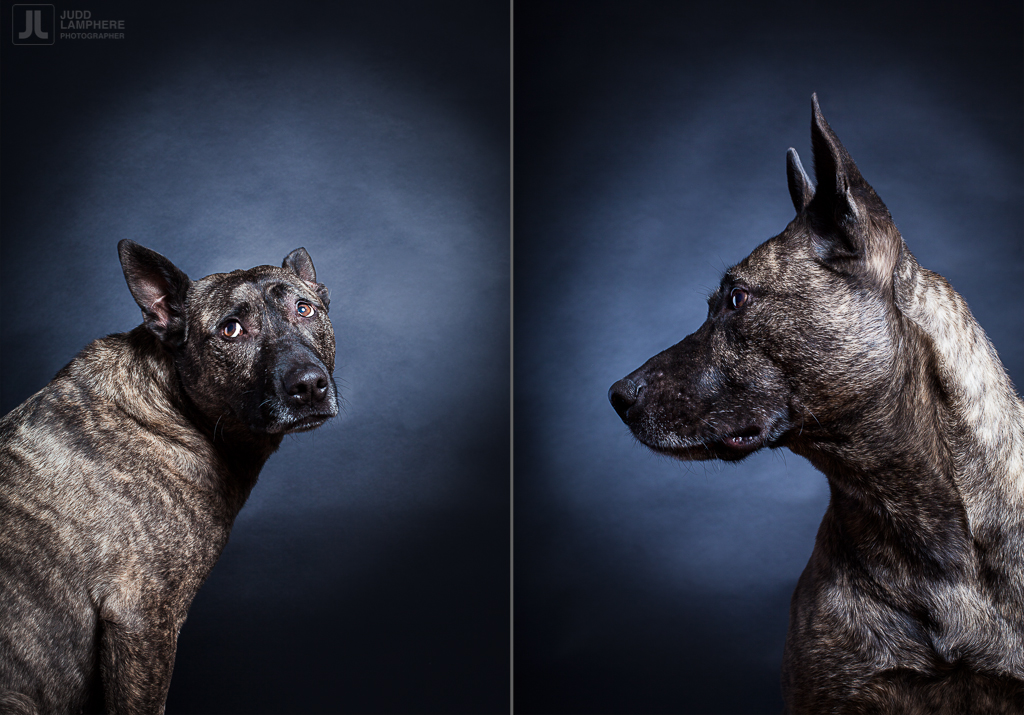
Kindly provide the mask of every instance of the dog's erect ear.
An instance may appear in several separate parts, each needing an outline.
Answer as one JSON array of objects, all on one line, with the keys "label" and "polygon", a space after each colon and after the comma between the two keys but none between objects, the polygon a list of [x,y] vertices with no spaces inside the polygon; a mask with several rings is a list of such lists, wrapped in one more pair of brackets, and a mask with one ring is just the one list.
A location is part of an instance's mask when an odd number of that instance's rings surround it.
[{"label": "dog's erect ear", "polygon": [[186,295],[190,282],[189,277],[163,256],[126,238],[118,243],[119,257],[129,289],[143,312],[144,325],[163,342],[175,348],[184,342],[186,331],[185,308]]},{"label": "dog's erect ear", "polygon": [[316,283],[316,275],[313,263],[308,253],[305,248],[297,248],[287,255],[282,264],[282,268],[289,270],[303,280],[310,283]]},{"label": "dog's erect ear", "polygon": [[848,218],[849,213],[856,214],[851,188],[866,185],[858,169],[846,150],[821,113],[816,94],[812,94],[812,122],[811,133],[814,167],[817,183],[815,194],[824,203],[830,204],[836,211],[836,220]]},{"label": "dog's erect ear", "polygon": [[310,286],[321,300],[325,308],[329,308],[329,294],[325,285],[317,282],[315,268],[309,255],[305,248],[300,247],[294,250],[286,256],[282,264],[282,268],[293,273]]},{"label": "dog's erect ear", "polygon": [[902,241],[884,204],[869,184],[865,181],[856,165],[822,114],[815,93],[812,97],[812,145],[817,185],[805,209],[814,229],[816,245],[820,258],[837,270],[851,274],[869,272],[874,279],[885,284],[891,283],[891,274],[902,248]]},{"label": "dog's erect ear", "polygon": [[802,213],[814,196],[814,189],[809,178],[802,165],[797,151],[793,148],[789,148],[787,152],[787,176],[789,192],[797,214]]}]

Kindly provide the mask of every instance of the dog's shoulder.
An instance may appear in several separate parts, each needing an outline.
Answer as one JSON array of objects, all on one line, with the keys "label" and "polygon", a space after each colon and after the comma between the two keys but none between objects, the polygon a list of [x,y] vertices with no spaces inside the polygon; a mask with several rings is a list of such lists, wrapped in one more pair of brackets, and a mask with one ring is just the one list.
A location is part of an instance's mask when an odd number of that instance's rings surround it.
[{"label": "dog's shoulder", "polygon": [[103,471],[112,476],[118,473],[155,474],[168,471],[202,484],[206,472],[219,462],[210,441],[188,415],[172,359],[153,336],[141,326],[129,332],[109,335],[91,342],[44,387],[0,421],[0,449],[11,462],[3,471],[25,469],[53,474],[81,469]]}]

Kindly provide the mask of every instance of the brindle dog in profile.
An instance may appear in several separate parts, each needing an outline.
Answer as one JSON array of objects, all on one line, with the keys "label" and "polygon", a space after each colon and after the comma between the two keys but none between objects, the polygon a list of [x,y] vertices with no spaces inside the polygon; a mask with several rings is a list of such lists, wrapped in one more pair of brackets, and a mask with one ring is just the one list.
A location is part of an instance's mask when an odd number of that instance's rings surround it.
[{"label": "brindle dog in profile", "polygon": [[901,238],[883,202],[864,179],[812,99],[812,142],[817,188],[813,188],[793,148],[788,151],[788,183],[797,214],[788,227],[727,272],[709,302],[709,317],[700,329],[612,386],[609,395],[613,406],[638,439],[653,450],[686,460],[738,460],[763,447],[788,447],[826,474],[832,495],[812,555],[793,596],[783,670],[783,690],[789,711],[800,713],[1024,713],[1024,406],[987,338],[962,299],[942,277],[919,266]]},{"label": "brindle dog in profile", "polygon": [[162,256],[129,240],[117,246],[129,289],[142,310],[144,323],[130,332],[108,336],[89,345],[48,384],[0,422],[0,712],[65,714],[104,708],[111,713],[162,713],[169,686],[178,634],[192,600],[225,546],[233,521],[246,500],[266,459],[279,447],[284,434],[312,429],[338,414],[338,400],[332,377],[335,354],[333,329],[327,316],[328,296],[305,249],[290,252],[280,268],[264,266],[192,280]]}]

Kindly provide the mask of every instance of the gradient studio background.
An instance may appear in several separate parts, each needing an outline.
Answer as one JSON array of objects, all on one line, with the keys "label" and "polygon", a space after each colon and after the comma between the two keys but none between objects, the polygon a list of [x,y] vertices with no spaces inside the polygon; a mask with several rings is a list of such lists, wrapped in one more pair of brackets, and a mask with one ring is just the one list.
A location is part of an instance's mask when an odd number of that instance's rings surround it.
[{"label": "gradient studio background", "polygon": [[180,639],[168,713],[506,712],[509,698],[509,8],[505,2],[128,2],[56,3],[55,10],[89,9],[94,19],[124,19],[124,41],[61,41],[39,48],[11,44],[12,4],[2,4],[2,242],[0,246],[0,403],[5,413],[42,386],[88,341],[142,321],[117,264],[116,242],[128,236],[164,254],[193,277],[266,263],[278,265],[294,247],[305,246],[332,295],[331,314],[338,340],[337,380],[345,403],[341,417],[314,433],[290,437],[268,463],[213,574],[194,602]]},{"label": "gradient studio background", "polygon": [[518,713],[759,713],[780,711],[779,674],[790,596],[809,555],[828,498],[825,478],[789,451],[759,453],[737,465],[679,463],[655,456],[634,442],[605,399],[609,385],[697,328],[706,317],[705,299],[725,269],[787,225],[793,215],[785,177],[785,150],[794,146],[810,168],[810,96],[816,90],[825,115],[887,206],[918,261],[950,279],[993,340],[1018,388],[1024,386],[1024,314],[1015,295],[1024,275],[1023,12],[1020,3],[673,3],[543,3],[518,0],[515,4],[515,245],[514,249],[515,481],[515,704]]}]

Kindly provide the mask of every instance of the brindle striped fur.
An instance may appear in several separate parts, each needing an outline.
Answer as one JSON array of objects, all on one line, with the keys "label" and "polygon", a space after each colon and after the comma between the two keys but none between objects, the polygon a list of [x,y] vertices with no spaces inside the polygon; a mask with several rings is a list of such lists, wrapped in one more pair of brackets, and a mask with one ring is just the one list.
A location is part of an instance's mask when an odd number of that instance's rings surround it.
[{"label": "brindle striped fur", "polygon": [[793,596],[783,670],[783,691],[791,713],[1024,713],[1024,407],[994,349],[960,297],[944,278],[921,267],[907,248],[882,201],[864,179],[812,99],[812,141],[817,188],[812,186],[794,149],[788,153],[789,188],[797,214],[787,228],[728,271],[710,302],[709,316],[702,328],[611,387],[610,401],[639,440],[652,449],[684,459],[740,459],[762,447],[786,447],[805,457],[827,476],[832,496],[812,555]]},{"label": "brindle striped fur", "polygon": [[[215,563],[266,459],[278,448],[284,433],[314,428],[338,413],[332,374],[335,350],[326,289],[317,282],[312,262],[303,248],[290,253],[281,268],[266,266],[210,276],[194,282],[161,255],[125,240],[118,249],[129,287],[143,311],[144,323],[129,333],[108,336],[90,344],[48,384],[0,422],[0,712],[63,714],[99,710],[124,714],[163,713],[174,660],[177,637],[191,601]],[[236,320],[245,332],[228,339],[223,328]],[[300,300],[316,312],[307,318],[295,313]]]}]

